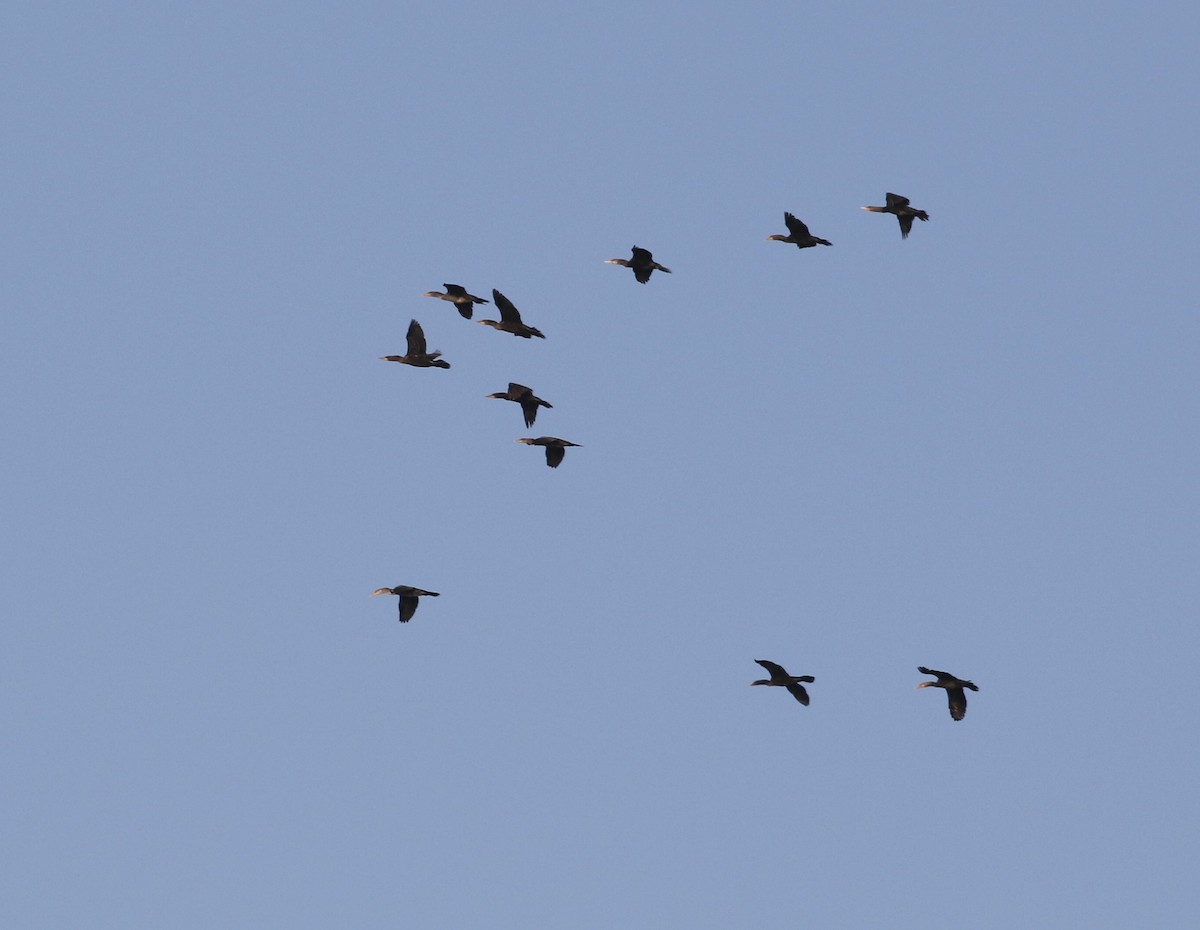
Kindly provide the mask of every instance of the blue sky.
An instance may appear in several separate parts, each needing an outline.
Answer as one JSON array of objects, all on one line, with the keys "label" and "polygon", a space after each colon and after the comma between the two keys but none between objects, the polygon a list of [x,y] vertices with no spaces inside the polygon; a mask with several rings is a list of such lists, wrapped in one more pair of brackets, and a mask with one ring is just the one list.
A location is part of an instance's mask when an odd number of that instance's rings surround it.
[{"label": "blue sky", "polygon": [[[1197,920],[1197,495],[1196,14],[1190,6],[896,4],[548,7],[529,5],[62,3],[11,5],[2,17],[6,138],[2,258],[5,521],[3,910],[11,927],[736,927],[786,920],[820,928],[920,927],[935,915],[986,928],[1184,926]],[[548,338],[526,342],[461,320],[450,305],[420,296],[448,281],[485,296],[500,288]],[[965,721],[951,722],[941,692],[915,691],[921,664],[978,682]],[[454,367],[444,372],[386,364],[413,317]],[[762,657],[815,677],[808,709],[776,689],[751,688]],[[861,212],[892,190],[931,214],[902,242],[894,218]],[[643,286],[605,262],[638,244],[674,271]],[[515,380],[554,404],[527,432],[516,406],[484,399]],[[439,591],[405,627],[375,588],[398,583]],[[771,242],[788,209],[834,246],[803,251]],[[514,438],[545,433],[581,443],[556,471]]]}]

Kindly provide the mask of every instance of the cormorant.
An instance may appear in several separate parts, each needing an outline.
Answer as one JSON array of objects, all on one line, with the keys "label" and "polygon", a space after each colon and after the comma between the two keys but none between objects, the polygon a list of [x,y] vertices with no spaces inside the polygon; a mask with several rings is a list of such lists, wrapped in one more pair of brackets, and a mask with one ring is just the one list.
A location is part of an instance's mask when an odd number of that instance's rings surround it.
[{"label": "cormorant", "polygon": [[789,212],[785,212],[785,223],[789,231],[789,236],[775,235],[767,237],[767,241],[779,241],[796,245],[801,249],[822,245],[829,246],[833,244],[827,240],[812,236],[806,224]]},{"label": "cormorant", "polygon": [[530,388],[514,383],[509,383],[507,392],[485,395],[489,398],[504,399],[519,403],[523,412],[525,424],[528,428],[534,424],[539,406],[552,408],[551,404],[535,396]]},{"label": "cormorant", "polygon": [[653,261],[652,252],[633,245],[631,259],[623,259],[617,258],[606,260],[606,263],[624,266],[632,269],[638,282],[644,284],[648,282],[654,270],[658,270],[667,273],[672,273],[670,269]]},{"label": "cormorant", "polygon": [[441,596],[437,593],[405,585],[400,585],[393,587],[383,587],[373,591],[372,596],[391,594],[398,596],[399,622],[403,623],[407,622],[413,617],[419,602],[419,597],[426,596]]},{"label": "cormorant", "polygon": [[862,209],[872,212],[889,213],[897,216],[903,238],[907,238],[910,232],[914,217],[923,221],[928,221],[929,217],[926,211],[916,209],[911,207],[908,198],[890,192],[886,194],[886,206],[863,206]]},{"label": "cormorant", "polygon": [[462,317],[470,320],[473,313],[473,305],[477,303],[483,304],[490,302],[485,299],[469,294],[461,285],[445,283],[446,292],[425,292],[422,296],[439,298],[453,303]]},{"label": "cormorant", "polygon": [[488,325],[496,329],[527,339],[535,336],[545,339],[544,335],[538,330],[523,323],[518,310],[507,297],[493,288],[493,298],[501,316],[501,321],[484,320],[478,321],[481,325]]},{"label": "cormorant", "polygon": [[565,455],[565,447],[579,447],[579,444],[553,437],[544,436],[537,438],[522,438],[514,441],[518,443],[545,447],[546,460],[548,467],[557,468],[561,463]]},{"label": "cormorant", "polygon": [[792,676],[780,665],[768,660],[753,660],[771,674],[770,679],[759,680],[752,682],[750,686],[761,685],[785,687],[792,696],[803,705],[809,705],[809,697],[801,682],[811,683],[815,681],[814,676]]},{"label": "cormorant", "polygon": [[946,690],[950,714],[953,720],[958,721],[962,720],[966,712],[967,702],[964,689],[969,689],[978,692],[978,688],[973,682],[960,679],[946,672],[931,669],[924,667],[918,667],[918,671],[923,674],[935,676],[938,680],[931,682],[923,682],[917,685],[917,689],[932,687],[942,688]]},{"label": "cormorant", "polygon": [[389,355],[380,359],[418,367],[433,367],[449,369],[450,364],[440,359],[441,351],[427,352],[425,336],[419,323],[415,319],[410,322],[407,332],[407,354],[403,356]]}]

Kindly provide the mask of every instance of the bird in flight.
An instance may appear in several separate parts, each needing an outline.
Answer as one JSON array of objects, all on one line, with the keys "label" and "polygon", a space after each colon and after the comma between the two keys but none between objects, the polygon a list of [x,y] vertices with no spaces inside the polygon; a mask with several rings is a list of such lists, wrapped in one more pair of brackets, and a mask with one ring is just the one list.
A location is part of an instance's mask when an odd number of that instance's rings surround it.
[{"label": "bird in flight", "polygon": [[545,447],[546,461],[547,465],[552,468],[557,468],[564,459],[566,447],[578,447],[578,444],[554,437],[543,436],[536,438],[523,438],[515,440],[515,442],[530,445]]},{"label": "bird in flight", "polygon": [[886,196],[886,206],[863,206],[863,210],[880,213],[890,213],[897,216],[903,238],[907,238],[911,230],[914,217],[923,221],[928,221],[930,215],[925,211],[916,209],[910,206],[910,202],[908,198],[889,192]]},{"label": "bird in flight", "polygon": [[371,596],[390,594],[398,596],[399,622],[404,623],[409,621],[414,615],[418,605],[420,596],[440,596],[438,592],[433,592],[405,585],[400,585],[393,587],[383,587],[375,590]]},{"label": "bird in flight", "polygon": [[789,231],[789,236],[775,235],[767,237],[767,241],[779,241],[796,245],[801,249],[822,245],[829,246],[833,243],[824,239],[812,236],[806,224],[789,212],[784,212],[785,224]]},{"label": "bird in flight", "polygon": [[780,665],[768,660],[753,660],[769,672],[771,677],[767,679],[757,680],[751,683],[751,686],[759,685],[783,687],[801,704],[807,706],[810,701],[808,693],[803,686],[803,682],[811,683],[815,681],[814,676],[792,676]]},{"label": "bird in flight", "polygon": [[918,667],[918,671],[923,674],[935,676],[938,681],[928,681],[917,684],[916,689],[931,687],[942,688],[946,690],[950,714],[953,720],[960,721],[964,718],[967,707],[967,701],[964,689],[969,689],[978,692],[978,688],[973,682],[960,679],[948,673],[924,667]]},{"label": "bird in flight", "polygon": [[529,428],[534,424],[539,406],[543,406],[552,409],[552,405],[542,399],[535,396],[530,388],[516,383],[509,383],[507,392],[487,394],[486,398],[504,399],[516,402],[521,406],[525,424]]},{"label": "bird in flight", "polygon": [[534,336],[545,339],[544,335],[539,330],[523,323],[519,311],[507,297],[497,290],[493,288],[493,298],[501,316],[501,321],[485,320],[477,321],[482,325],[488,325],[500,331],[508,332],[516,336],[528,339]]},{"label": "bird in flight", "polygon": [[410,323],[407,333],[407,354],[402,356],[392,355],[380,357],[380,359],[423,368],[434,367],[446,369],[450,368],[450,364],[441,359],[441,351],[427,352],[425,336],[419,323],[414,319]]},{"label": "bird in flight", "polygon": [[439,298],[453,303],[460,314],[464,318],[470,320],[473,314],[474,304],[478,303],[482,304],[490,302],[485,299],[470,294],[460,285],[447,283],[443,285],[446,289],[445,293],[432,291],[423,293],[423,296]]},{"label": "bird in flight", "polygon": [[617,258],[606,260],[606,263],[624,266],[632,269],[638,282],[644,284],[648,282],[654,270],[658,270],[667,273],[672,273],[670,269],[653,261],[653,254],[649,251],[633,245],[631,259],[623,259]]}]

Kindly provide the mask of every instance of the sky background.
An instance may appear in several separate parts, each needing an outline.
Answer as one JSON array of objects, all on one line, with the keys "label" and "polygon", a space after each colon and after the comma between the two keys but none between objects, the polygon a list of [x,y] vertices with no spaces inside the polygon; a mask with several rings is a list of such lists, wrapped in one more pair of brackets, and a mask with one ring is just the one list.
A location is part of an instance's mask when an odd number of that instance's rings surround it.
[{"label": "sky background", "polygon": [[[1184,927],[1199,921],[1198,494],[1197,26],[1194,4],[633,4],[603,5],[334,3],[13,3],[0,16],[5,155],[0,189],[4,504],[0,916],[8,927],[532,928],[924,927],[937,916],[974,929]],[[520,340],[462,320],[451,305],[420,296],[449,282],[506,293],[547,340]],[[941,691],[914,691],[923,664],[976,681],[965,721],[952,723]],[[415,316],[450,371],[385,365]],[[816,678],[807,709],[779,689],[749,688],[762,657]],[[861,212],[892,190],[931,214],[902,241],[894,218]],[[400,583],[438,591],[406,626],[374,588]],[[517,406],[484,397],[520,381],[553,404],[527,432]],[[638,286],[629,270],[603,264],[639,244],[674,271]],[[801,251],[770,241],[788,209],[834,246]],[[515,438],[540,434],[580,442],[557,471]]]}]

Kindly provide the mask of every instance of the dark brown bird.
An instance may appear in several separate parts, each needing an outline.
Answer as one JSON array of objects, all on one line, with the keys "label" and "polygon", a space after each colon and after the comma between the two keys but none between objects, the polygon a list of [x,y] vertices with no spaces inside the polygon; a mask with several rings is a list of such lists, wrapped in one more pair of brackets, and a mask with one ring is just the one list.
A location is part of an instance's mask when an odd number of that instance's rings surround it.
[{"label": "dark brown bird", "polygon": [[553,437],[544,436],[537,438],[522,438],[514,441],[518,443],[545,447],[546,460],[548,467],[557,468],[564,459],[566,447],[579,447],[579,444]]},{"label": "dark brown bird", "polygon": [[376,596],[384,594],[398,595],[399,622],[404,623],[409,621],[414,615],[418,605],[420,596],[441,596],[437,593],[405,585],[400,585],[393,587],[383,587],[373,591],[372,596]]},{"label": "dark brown bird", "polygon": [[543,406],[552,409],[552,405],[542,399],[535,396],[530,388],[514,383],[509,383],[507,392],[485,395],[489,398],[504,399],[519,403],[524,417],[525,425],[529,428],[534,424],[539,406]]},{"label": "dark brown bird", "polygon": [[402,356],[391,355],[379,358],[385,360],[417,367],[433,367],[449,369],[450,364],[440,359],[441,351],[427,352],[425,336],[419,323],[415,319],[410,322],[407,332],[407,354]]},{"label": "dark brown bird", "polygon": [[482,304],[489,303],[487,300],[470,294],[461,285],[445,283],[446,292],[425,292],[422,296],[439,298],[453,303],[462,317],[470,320],[473,313],[474,304],[478,303]]},{"label": "dark brown bird", "polygon": [[833,244],[827,240],[812,236],[806,224],[789,212],[784,212],[785,222],[790,234],[786,236],[778,235],[767,236],[767,241],[779,241],[796,245],[801,249],[822,245],[829,246]]},{"label": "dark brown bird", "polygon": [[923,682],[917,685],[917,689],[932,687],[942,688],[946,690],[950,714],[953,720],[960,721],[964,718],[967,707],[967,700],[963,689],[969,689],[978,692],[978,688],[973,682],[960,679],[946,672],[931,669],[924,667],[918,667],[918,671],[923,674],[935,676],[938,680],[931,682]]},{"label": "dark brown bird", "polygon": [[544,335],[538,330],[523,323],[518,310],[507,297],[497,290],[493,288],[493,298],[501,316],[501,321],[484,320],[478,321],[481,325],[488,325],[496,329],[527,339],[533,336],[545,339]]},{"label": "dark brown bird", "polygon": [[644,284],[648,282],[654,270],[658,270],[667,273],[672,273],[670,269],[653,261],[653,254],[649,251],[633,245],[631,259],[623,259],[617,258],[606,260],[606,263],[624,266],[632,269],[638,282]]},{"label": "dark brown bird", "polygon": [[929,217],[925,211],[912,208],[908,198],[889,192],[886,196],[886,206],[865,206],[861,208],[871,212],[894,214],[898,219],[903,239],[907,238],[910,232],[914,217],[923,221],[928,221]]},{"label": "dark brown bird", "polygon": [[768,679],[753,681],[750,686],[760,685],[784,687],[798,701],[803,705],[809,705],[810,700],[807,692],[801,683],[804,682],[811,683],[815,681],[814,676],[792,676],[779,664],[766,660],[756,660],[754,661],[768,671],[771,677]]}]

